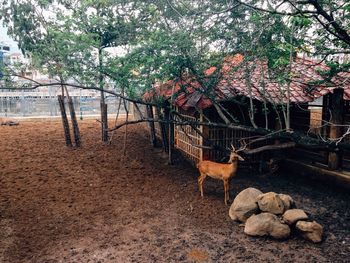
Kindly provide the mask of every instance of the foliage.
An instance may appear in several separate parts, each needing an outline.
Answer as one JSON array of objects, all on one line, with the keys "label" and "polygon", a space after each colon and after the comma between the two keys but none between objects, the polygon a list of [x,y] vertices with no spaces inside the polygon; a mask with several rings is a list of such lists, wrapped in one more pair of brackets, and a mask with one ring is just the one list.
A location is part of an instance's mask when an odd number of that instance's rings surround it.
[{"label": "foliage", "polygon": [[[100,73],[104,74],[108,81],[112,81],[117,89],[126,91],[129,96],[138,96],[151,87],[153,83],[181,77],[185,73],[194,75],[204,82],[205,90],[213,89],[216,83],[213,79],[208,80],[202,72],[210,66],[220,67],[225,56],[242,52],[247,60],[264,59],[268,61],[270,76],[283,83],[289,80],[289,66],[291,57],[300,52],[313,56],[325,56],[329,58],[336,55],[349,53],[350,38],[349,33],[350,5],[345,1],[318,1],[314,0],[300,1],[258,0],[238,1],[209,0],[193,1],[174,1],[158,0],[152,1],[100,0],[96,1],[86,0],[80,1],[58,0],[3,1],[0,7],[0,17],[9,28],[9,32],[19,43],[21,49],[33,58],[34,67],[46,69],[51,75],[65,78],[73,78],[84,84],[97,84]],[[345,64],[332,62],[337,66],[331,66],[329,72],[323,72],[329,76],[349,67]],[[102,50],[102,64],[97,60],[99,50]]]},{"label": "foliage", "polygon": [[36,1],[11,1],[2,5],[2,19],[9,29],[9,33],[17,40],[22,51],[32,58],[33,66],[45,70],[51,75],[66,79],[71,78],[84,84],[96,84],[101,68],[97,56],[99,50],[123,46],[136,40],[137,32],[140,28],[139,26],[146,20],[146,16],[134,7],[133,3],[126,1],[108,1],[104,0],[94,1],[46,1],[38,0]]}]

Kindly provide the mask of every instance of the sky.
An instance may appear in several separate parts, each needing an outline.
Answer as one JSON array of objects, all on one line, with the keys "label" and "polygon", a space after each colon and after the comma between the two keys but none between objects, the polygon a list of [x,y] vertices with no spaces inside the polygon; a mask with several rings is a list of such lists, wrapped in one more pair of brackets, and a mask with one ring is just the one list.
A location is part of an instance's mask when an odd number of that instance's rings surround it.
[{"label": "sky", "polygon": [[10,53],[17,52],[19,52],[19,50],[16,42],[11,38],[7,35],[7,29],[1,25],[0,26],[0,42],[4,42],[9,45],[11,50]]}]

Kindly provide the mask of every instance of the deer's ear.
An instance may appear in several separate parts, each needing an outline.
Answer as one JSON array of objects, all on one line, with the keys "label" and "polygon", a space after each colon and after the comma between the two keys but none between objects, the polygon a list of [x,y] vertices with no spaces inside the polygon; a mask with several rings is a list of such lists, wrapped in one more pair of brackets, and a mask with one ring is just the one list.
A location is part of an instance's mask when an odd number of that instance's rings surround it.
[{"label": "deer's ear", "polygon": [[239,155],[237,155],[237,156],[240,161],[244,161],[246,160]]}]

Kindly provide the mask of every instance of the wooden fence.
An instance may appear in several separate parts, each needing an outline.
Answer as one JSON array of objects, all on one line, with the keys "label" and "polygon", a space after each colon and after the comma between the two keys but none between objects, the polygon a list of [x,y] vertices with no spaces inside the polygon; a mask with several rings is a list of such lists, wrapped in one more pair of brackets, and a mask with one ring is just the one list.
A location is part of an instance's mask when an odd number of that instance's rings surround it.
[{"label": "wooden fence", "polygon": [[[192,163],[198,163],[202,158],[203,150],[199,146],[203,145],[202,138],[198,132],[190,126],[186,125],[186,126],[175,125],[174,133],[175,137],[175,147],[181,151]],[[185,116],[184,119],[188,121],[196,121],[196,118],[191,116]],[[203,132],[203,127],[196,127],[202,132]]]},{"label": "wooden fence", "polygon": [[[241,144],[240,140],[245,138],[245,142],[248,143],[253,139],[256,134],[246,131],[229,128],[222,128],[203,126],[195,127],[205,136],[206,140],[194,129],[190,126],[183,126],[175,125],[175,147],[183,153],[191,162],[195,164],[202,160],[224,161],[227,160],[228,154],[220,150],[216,150],[204,148],[203,147],[213,145],[228,149],[233,145],[238,149]],[[202,119],[182,114],[187,121],[198,121]],[[248,161],[253,162],[256,160],[255,156]],[[262,145],[266,143],[265,141],[258,143]]]},{"label": "wooden fence", "polygon": [[[203,126],[196,127],[206,139],[204,140],[200,134],[189,125],[174,125],[174,147],[180,151],[184,156],[194,164],[202,160],[210,160],[222,162],[227,160],[228,154],[222,151],[203,148],[212,145],[221,146],[219,147],[229,149],[232,144],[239,149],[241,139],[245,138],[245,142],[249,144],[252,139],[256,138],[254,133],[230,128],[223,128]],[[325,107],[322,105],[317,105],[307,106],[294,108],[291,115],[292,129],[307,132],[310,134],[319,134],[326,138],[328,133],[329,125],[322,122]],[[324,151],[310,151],[300,148],[296,148],[291,150],[281,152],[277,152],[277,155],[288,153],[293,158],[297,160],[307,161],[327,166],[329,161],[328,157],[329,153]],[[247,157],[248,161],[244,163],[250,165],[254,163],[258,163],[271,158],[281,158],[274,153],[268,151],[259,154],[255,154]],[[184,116],[184,120],[193,121],[204,121],[198,113],[193,116],[178,109],[180,113]],[[344,151],[342,157],[342,164],[343,168],[350,169],[350,152]],[[344,116],[344,125],[350,124],[350,103],[346,101]],[[159,146],[161,142],[161,134],[160,123],[155,123],[155,128]],[[274,144],[275,142],[271,140],[266,140],[254,145],[250,148],[256,148],[268,144]],[[350,136],[346,136],[344,143],[349,141]],[[154,117],[158,118],[154,107],[153,106]]]}]

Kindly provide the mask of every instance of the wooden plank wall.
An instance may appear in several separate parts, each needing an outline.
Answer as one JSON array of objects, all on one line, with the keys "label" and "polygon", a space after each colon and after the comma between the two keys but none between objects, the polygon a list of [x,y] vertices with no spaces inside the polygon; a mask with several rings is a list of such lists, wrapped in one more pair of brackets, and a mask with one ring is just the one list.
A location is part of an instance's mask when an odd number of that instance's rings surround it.
[{"label": "wooden plank wall", "polygon": [[[322,119],[326,121],[332,121],[329,115],[328,102],[329,98],[325,95],[323,102],[318,105],[311,105],[307,108],[310,113],[309,130],[305,129],[304,131],[322,138],[327,139],[330,125],[327,123],[322,121]],[[314,151],[297,148],[291,151],[291,157],[298,160],[308,161],[315,164],[326,167],[328,166],[328,152],[324,151]],[[350,102],[345,100],[344,105],[344,125],[350,125]],[[350,170],[350,151],[343,151],[343,158],[342,167],[346,170]],[[350,143],[350,135],[347,135],[342,142],[346,143]],[[304,117],[300,120],[305,126],[307,115],[303,113]],[[297,112],[296,116],[301,117],[301,112]],[[299,118],[296,118],[292,121],[297,122]],[[305,112],[305,109],[301,110]]]},{"label": "wooden plank wall", "polygon": [[[189,160],[194,164],[198,163],[201,159],[202,149],[197,145],[201,145],[202,141],[201,137],[192,127],[187,125],[185,126],[175,125],[175,133],[174,131],[175,139],[175,147],[181,151],[187,158]],[[194,117],[190,116],[185,116],[184,118],[189,121],[194,121],[198,120]],[[201,129],[200,127],[197,128]]]},{"label": "wooden plank wall", "polygon": [[[192,163],[197,163],[201,160],[209,160],[216,161],[220,162],[227,161],[227,154],[221,151],[204,149],[197,146],[199,145],[203,146],[203,139],[192,127],[188,126],[181,126],[175,125],[175,147],[181,151]],[[245,138],[247,143],[253,138],[255,138],[255,134],[245,131],[233,129],[224,128],[202,127],[198,127],[202,133],[207,135],[207,139],[212,142],[213,145],[217,145],[225,148],[230,149],[232,144],[238,149],[240,146],[240,139]],[[194,121],[199,119],[192,116],[185,115],[186,120]],[[253,162],[258,159],[258,155],[254,155],[248,161]],[[267,143],[264,141],[256,145],[261,146]]]}]

